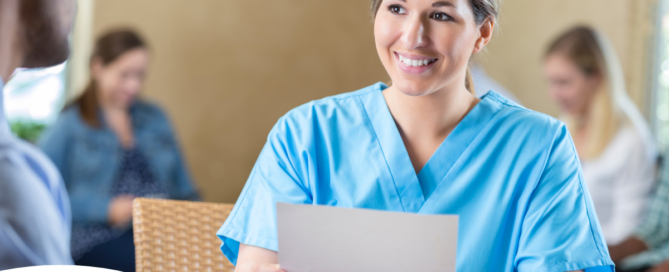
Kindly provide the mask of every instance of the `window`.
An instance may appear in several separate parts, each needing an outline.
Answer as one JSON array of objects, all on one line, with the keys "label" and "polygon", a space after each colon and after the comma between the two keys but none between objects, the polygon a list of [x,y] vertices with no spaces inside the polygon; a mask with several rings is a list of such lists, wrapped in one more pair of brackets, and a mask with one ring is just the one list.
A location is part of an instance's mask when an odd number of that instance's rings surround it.
[{"label": "window", "polygon": [[35,141],[44,128],[55,120],[65,101],[65,88],[67,63],[51,67],[39,69],[18,70],[4,88],[5,112],[14,132],[20,137],[30,141]]},{"label": "window", "polygon": [[653,127],[655,128],[656,136],[663,150],[669,146],[669,13],[667,7],[669,0],[660,1],[658,28],[656,32],[658,36],[657,41],[656,58],[658,61],[656,69],[657,73],[651,85],[655,91],[654,97],[655,103],[655,109],[653,118],[654,122]]}]

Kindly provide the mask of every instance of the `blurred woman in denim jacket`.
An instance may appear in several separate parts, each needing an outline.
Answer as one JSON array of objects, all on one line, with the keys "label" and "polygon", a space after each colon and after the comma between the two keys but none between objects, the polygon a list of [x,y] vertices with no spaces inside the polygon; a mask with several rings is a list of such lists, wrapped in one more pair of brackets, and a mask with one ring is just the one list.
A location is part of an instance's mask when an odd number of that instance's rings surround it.
[{"label": "blurred woman in denim jacket", "polygon": [[102,36],[96,44],[91,59],[91,82],[81,96],[66,107],[52,128],[44,135],[39,144],[46,154],[51,158],[62,174],[70,196],[73,218],[72,253],[76,264],[134,272],[134,246],[130,226],[133,197],[154,197],[195,200],[198,196],[182,158],[174,133],[166,116],[157,106],[136,98],[143,84],[148,64],[149,54],[145,44],[137,34],[127,30],[117,30]]}]

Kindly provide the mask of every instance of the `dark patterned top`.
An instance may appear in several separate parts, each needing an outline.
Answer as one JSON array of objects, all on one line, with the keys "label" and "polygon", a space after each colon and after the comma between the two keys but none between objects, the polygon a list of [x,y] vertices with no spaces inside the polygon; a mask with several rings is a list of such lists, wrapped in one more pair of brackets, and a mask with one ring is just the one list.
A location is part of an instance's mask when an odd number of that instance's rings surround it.
[{"label": "dark patterned top", "polygon": [[[122,164],[119,170],[118,177],[112,188],[112,193],[114,196],[125,195],[132,195],[138,197],[158,197],[163,198],[167,196],[167,191],[161,183],[157,182],[147,159],[138,148],[123,150]],[[73,225],[72,238],[72,255],[75,260],[80,258],[94,247],[116,238],[125,232],[128,229],[122,229],[114,228],[107,224],[99,223],[76,223]]]}]

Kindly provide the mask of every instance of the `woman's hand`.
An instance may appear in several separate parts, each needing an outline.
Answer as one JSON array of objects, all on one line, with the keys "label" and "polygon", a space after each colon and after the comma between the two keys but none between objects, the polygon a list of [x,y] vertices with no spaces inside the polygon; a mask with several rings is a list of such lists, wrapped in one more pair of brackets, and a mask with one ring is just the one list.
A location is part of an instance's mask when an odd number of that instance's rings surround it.
[{"label": "woman's hand", "polygon": [[235,272],[286,272],[280,268],[278,264],[278,252],[258,247],[240,244],[239,252]]},{"label": "woman's hand", "polygon": [[650,272],[669,272],[669,260],[667,260],[665,261],[657,266],[656,266],[649,271]]},{"label": "woman's hand", "polygon": [[648,248],[644,242],[639,239],[634,237],[630,237],[621,243],[617,245],[613,246],[609,246],[609,250],[610,256],[613,262],[617,264],[622,260],[627,257],[644,251],[648,250]]},{"label": "woman's hand", "polygon": [[245,263],[243,264],[238,264],[235,269],[236,272],[285,272],[285,270],[280,269],[279,265],[277,264],[271,264],[249,263]]},{"label": "woman's hand", "polygon": [[135,197],[131,195],[121,195],[114,198],[110,203],[108,211],[108,220],[110,225],[116,227],[123,227],[130,223],[132,216],[132,202]]}]

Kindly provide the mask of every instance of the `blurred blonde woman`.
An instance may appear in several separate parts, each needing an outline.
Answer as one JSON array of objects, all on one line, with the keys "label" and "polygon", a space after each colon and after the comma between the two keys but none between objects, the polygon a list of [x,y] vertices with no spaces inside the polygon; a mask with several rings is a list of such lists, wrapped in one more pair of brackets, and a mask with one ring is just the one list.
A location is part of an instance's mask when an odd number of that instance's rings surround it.
[{"label": "blurred blonde woman", "polygon": [[548,80],[550,97],[560,105],[563,115],[563,120],[567,125],[572,135],[576,149],[582,164],[584,179],[591,193],[595,208],[606,240],[609,245],[618,244],[631,234],[644,215],[655,178],[658,153],[651,133],[644,119],[627,94],[622,70],[612,47],[602,34],[588,27],[575,27],[562,34],[550,45],[545,58],[545,74]]}]

